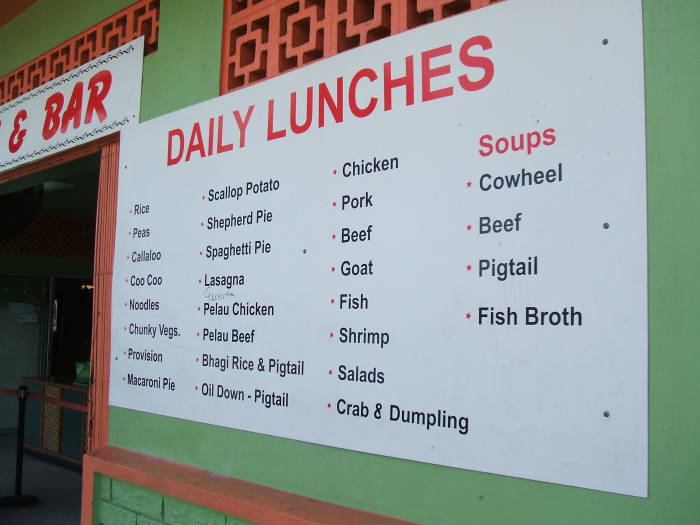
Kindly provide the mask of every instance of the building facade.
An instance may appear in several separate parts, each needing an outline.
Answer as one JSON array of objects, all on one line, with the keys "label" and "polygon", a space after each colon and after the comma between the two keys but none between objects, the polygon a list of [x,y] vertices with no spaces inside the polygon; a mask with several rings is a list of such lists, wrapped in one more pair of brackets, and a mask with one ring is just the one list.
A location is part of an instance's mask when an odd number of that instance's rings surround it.
[{"label": "building facade", "polygon": [[[694,348],[699,332],[693,309],[700,292],[695,273],[700,257],[696,239],[700,224],[697,202],[700,188],[693,171],[698,162],[700,64],[695,55],[700,46],[700,6],[694,0],[643,0],[642,5],[646,152],[646,223],[648,321],[648,428],[636,429],[648,439],[648,494],[638,497],[525,479],[516,473],[506,476],[338,448],[109,405],[110,367],[116,355],[111,338],[120,147],[119,132],[0,172],[0,190],[9,196],[50,180],[77,185],[76,193],[65,193],[52,211],[48,192],[41,212],[26,223],[33,225],[0,241],[0,271],[6,303],[36,304],[36,329],[10,327],[18,346],[6,349],[6,359],[24,363],[21,376],[63,376],[62,367],[84,359],[88,347],[91,373],[83,466],[83,524],[304,523],[524,523],[696,523],[700,518],[700,506],[697,502],[700,425],[696,405],[700,390],[697,374],[700,358]],[[139,123],[239,90],[253,93],[268,81],[374,42],[473,11],[488,11],[513,1],[526,5],[529,0],[430,0],[214,0],[200,3],[180,0],[93,0],[38,1],[0,27],[0,104],[5,104],[139,37],[145,37]],[[53,315],[47,305],[59,280],[70,278],[90,287],[93,300],[90,326],[76,322],[90,343],[77,339],[64,346],[86,346],[84,353],[49,360],[47,347],[60,356],[60,331],[45,335]],[[70,213],[92,198],[95,211]],[[38,447],[64,454],[47,439]],[[542,11],[540,31],[548,32],[547,13]],[[33,356],[17,349],[27,341]],[[611,14],[601,9],[601,21]]]}]

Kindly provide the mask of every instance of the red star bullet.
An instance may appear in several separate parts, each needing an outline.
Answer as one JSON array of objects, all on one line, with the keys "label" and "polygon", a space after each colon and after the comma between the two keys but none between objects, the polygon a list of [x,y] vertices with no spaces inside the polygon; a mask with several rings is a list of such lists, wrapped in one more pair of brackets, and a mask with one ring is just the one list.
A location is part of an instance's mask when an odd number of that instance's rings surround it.
[{"label": "red star bullet", "polygon": [[332,331],[330,334],[331,339],[333,336],[334,338],[334,334]]},{"label": "red star bullet", "polygon": [[332,373],[332,370],[328,370],[328,374],[331,375],[332,375],[333,371]]},{"label": "red star bullet", "polygon": [[199,362],[199,358],[197,356],[196,361],[197,362]]},{"label": "red star bullet", "polygon": [[471,314],[469,313],[467,313],[465,317],[468,319],[471,319]]},{"label": "red star bullet", "polygon": [[198,306],[197,309],[199,311],[201,311],[201,307]]},{"label": "red star bullet", "polygon": [[472,230],[472,225],[467,225],[467,230],[470,231]]},{"label": "red star bullet", "polygon": [[332,239],[336,240],[334,239],[336,239],[336,235],[334,234],[332,234]]},{"label": "red star bullet", "polygon": [[333,202],[332,205],[334,207],[336,207],[336,202]]},{"label": "red star bullet", "polygon": [[472,182],[470,181],[468,181],[466,185],[470,188],[472,186]]},{"label": "red star bullet", "polygon": [[201,250],[199,253],[200,257],[201,256],[203,252]]},{"label": "red star bullet", "polygon": [[331,267],[331,271],[334,272],[335,272],[336,268],[335,267]]},{"label": "red star bullet", "polygon": [[201,284],[202,282],[201,278],[199,281],[198,279],[198,283]]},{"label": "red star bullet", "polygon": [[331,304],[335,303],[334,302],[334,298],[331,298],[330,301]]},{"label": "red star bullet", "polygon": [[200,226],[202,226],[203,228],[204,223],[202,222],[200,222]]},{"label": "red star bullet", "polygon": [[198,386],[195,386],[195,390],[198,390]]},{"label": "red star bullet", "polygon": [[198,332],[197,331],[196,336],[199,337],[200,333]]},{"label": "red star bullet", "polygon": [[466,269],[468,270],[466,271],[471,271],[472,267],[471,265],[467,265]]},{"label": "red star bullet", "polygon": [[338,173],[337,172],[335,169],[331,172],[334,174]]},{"label": "red star bullet", "polygon": [[327,406],[329,408],[331,408],[331,403],[328,403]]},{"label": "red star bullet", "polygon": [[205,198],[205,197],[203,194],[201,198],[202,198],[203,201]]}]

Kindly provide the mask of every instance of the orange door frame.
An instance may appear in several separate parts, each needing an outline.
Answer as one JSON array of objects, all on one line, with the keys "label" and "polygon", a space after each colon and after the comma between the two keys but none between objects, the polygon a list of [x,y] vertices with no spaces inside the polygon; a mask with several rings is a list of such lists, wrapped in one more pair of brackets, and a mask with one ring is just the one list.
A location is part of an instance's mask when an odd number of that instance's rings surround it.
[{"label": "orange door frame", "polygon": [[111,297],[112,275],[116,220],[116,204],[119,152],[119,133],[80,146],[14,169],[0,175],[0,184],[19,179],[97,152],[101,153],[99,177],[93,276],[94,289],[93,302],[93,328],[91,346],[91,377],[88,398],[88,432],[87,447],[89,452],[106,445],[108,441],[108,394],[110,347]]},{"label": "orange door frame", "polygon": [[93,314],[91,350],[91,375],[89,395],[89,417],[87,450],[91,452],[108,444],[109,420],[108,406],[111,345],[111,316],[112,284],[116,227],[116,216],[120,145],[118,140],[102,146],[100,163],[93,275],[94,292],[93,299]]}]

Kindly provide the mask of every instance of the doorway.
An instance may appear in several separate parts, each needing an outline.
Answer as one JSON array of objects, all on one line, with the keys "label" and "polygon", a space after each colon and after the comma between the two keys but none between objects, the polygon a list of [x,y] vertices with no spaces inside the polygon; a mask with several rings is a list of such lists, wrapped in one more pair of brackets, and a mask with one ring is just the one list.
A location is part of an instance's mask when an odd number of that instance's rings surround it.
[{"label": "doorway", "polygon": [[[0,388],[16,389],[19,384],[25,384],[31,394],[84,406],[88,405],[93,312],[95,243],[101,154],[93,149],[88,154],[58,162],[0,184],[0,331],[0,356],[2,363],[13,365],[0,367]],[[53,519],[60,514],[70,522],[77,522],[80,511],[80,468],[82,456],[87,449],[88,414],[31,398],[27,399],[24,443],[25,457],[23,492],[39,497],[43,504],[27,511],[35,519],[38,512],[49,512]],[[2,480],[3,495],[12,491],[17,424],[17,398],[0,396],[0,457],[4,461],[0,468],[9,474]],[[0,516],[7,512],[0,508]]]}]

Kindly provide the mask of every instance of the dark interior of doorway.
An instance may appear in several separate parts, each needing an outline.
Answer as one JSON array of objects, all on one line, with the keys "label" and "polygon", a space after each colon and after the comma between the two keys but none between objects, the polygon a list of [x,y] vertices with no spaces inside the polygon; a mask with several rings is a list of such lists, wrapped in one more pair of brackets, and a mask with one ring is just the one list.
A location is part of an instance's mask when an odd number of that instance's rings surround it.
[{"label": "dark interior of doorway", "polygon": [[61,378],[69,381],[75,374],[75,362],[89,362],[92,327],[92,306],[93,292],[92,279],[62,279],[55,279],[54,290],[54,329],[52,354],[50,362],[50,375],[56,378]]},{"label": "dark interior of doorway", "polygon": [[[92,324],[93,280],[92,282],[100,159],[100,153],[80,158],[0,185],[0,276],[11,284],[13,279],[32,279],[41,281],[47,291],[39,300],[42,304],[37,309],[40,318],[32,342],[39,340],[41,348],[33,373],[25,369],[6,381],[11,388],[25,381],[31,392],[79,404],[87,404],[87,385],[75,384],[76,362],[89,362]],[[85,432],[87,416],[82,413],[31,400],[27,404],[25,452],[74,469],[80,469],[80,461],[85,450]],[[5,344],[5,351],[21,352],[27,345],[17,340],[16,351]]]},{"label": "dark interior of doorway", "polygon": [[46,278],[52,282],[45,310],[51,313],[46,319],[43,365],[37,374],[47,378],[52,377],[63,382],[71,382],[75,372],[75,362],[89,362],[92,321],[92,262],[94,251],[95,231],[100,155],[92,154],[0,185],[0,275],[15,274]]}]

